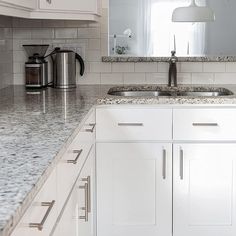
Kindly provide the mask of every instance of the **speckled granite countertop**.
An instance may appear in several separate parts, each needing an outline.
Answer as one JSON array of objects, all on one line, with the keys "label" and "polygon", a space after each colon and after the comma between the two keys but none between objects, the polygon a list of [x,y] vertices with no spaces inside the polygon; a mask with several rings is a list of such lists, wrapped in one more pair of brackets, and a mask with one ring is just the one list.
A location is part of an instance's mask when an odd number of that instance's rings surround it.
[{"label": "speckled granite countertop", "polygon": [[[33,196],[40,187],[39,180],[46,175],[48,169],[53,168],[53,164],[58,153],[71,136],[92,107],[97,104],[103,105],[112,104],[161,104],[165,105],[182,104],[211,104],[236,105],[236,95],[219,98],[198,98],[184,97],[178,98],[174,97],[150,98],[131,98],[119,97],[107,95],[107,92],[112,85],[101,86],[91,85],[89,86],[80,86],[76,89],[65,93],[60,90],[55,90],[50,88],[39,93],[26,93],[24,86],[15,86],[0,90],[0,187],[0,236],[7,235],[7,231],[11,224],[15,224],[22,214],[23,206],[27,199]],[[236,94],[236,86],[219,86],[228,88]],[[143,89],[147,86],[141,86]],[[138,87],[131,87],[134,89]]]},{"label": "speckled granite countertop", "polygon": [[0,235],[6,235],[10,225],[14,223],[21,214],[22,203],[25,203],[32,193],[32,190],[36,188],[39,180],[49,167],[53,165],[53,161],[60,150],[79,125],[82,120],[100,97],[108,91],[102,92],[99,86],[81,86],[75,90],[65,93],[59,90],[52,89],[48,89],[43,92],[27,95],[23,86],[15,86],[6,89],[0,90],[0,185]]}]

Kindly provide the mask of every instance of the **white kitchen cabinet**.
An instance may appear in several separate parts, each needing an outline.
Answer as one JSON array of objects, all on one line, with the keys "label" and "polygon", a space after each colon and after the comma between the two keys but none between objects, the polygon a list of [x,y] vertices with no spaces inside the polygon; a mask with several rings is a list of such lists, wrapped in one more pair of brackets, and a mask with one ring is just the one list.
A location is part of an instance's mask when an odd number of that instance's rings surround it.
[{"label": "white kitchen cabinet", "polygon": [[97,124],[96,128],[97,132],[97,136],[96,137],[97,141],[104,141],[135,140],[141,141],[142,140],[148,140],[152,141],[159,140],[172,140],[172,109],[146,108],[140,108],[130,107],[128,108],[101,108],[96,110],[96,116]]},{"label": "white kitchen cabinet", "polygon": [[96,234],[96,199],[96,186],[95,163],[95,148],[92,148],[92,149],[85,164],[83,168],[80,176],[77,183],[78,199],[78,236],[95,236]]},{"label": "white kitchen cabinet", "polygon": [[90,152],[80,174],[78,179],[73,188],[59,220],[52,235],[55,236],[63,236],[67,235],[74,236],[94,236],[96,227],[95,226],[95,203],[94,205],[95,199],[95,148],[93,147]]},{"label": "white kitchen cabinet", "polygon": [[0,0],[0,3],[4,3],[14,6],[16,6],[24,8],[32,9],[36,9],[37,5],[37,0]]},{"label": "white kitchen cabinet", "polygon": [[81,20],[98,21],[101,11],[101,5],[100,0],[86,0],[88,1],[80,0],[66,0],[68,1],[60,0],[0,0],[0,15],[4,15],[9,16],[26,18],[33,19],[48,19],[71,20]]},{"label": "white kitchen cabinet", "polygon": [[97,0],[85,0],[87,1],[81,0],[67,0],[69,1],[61,0],[39,0],[39,3],[40,9],[60,10],[67,11],[73,11],[90,12],[95,12],[97,8]]},{"label": "white kitchen cabinet", "polygon": [[236,125],[235,121],[236,113],[236,109],[221,109],[208,108],[206,109],[174,109],[173,114],[173,139],[180,141],[186,140],[187,141],[202,141],[206,140],[219,141],[236,141]]},{"label": "white kitchen cabinet", "polygon": [[85,20],[98,21],[98,18],[100,14],[101,6],[100,0],[66,0],[68,1],[60,0],[39,0],[39,8],[36,10],[31,12],[31,18],[52,19]]},{"label": "white kitchen cabinet", "polygon": [[51,232],[56,221],[58,213],[57,195],[56,184],[56,168],[50,175],[41,189],[33,201],[31,205],[27,210],[18,225],[14,231],[10,236],[28,236],[32,235],[37,236],[48,236]]},{"label": "white kitchen cabinet", "polygon": [[174,145],[173,170],[173,205],[173,210],[174,236],[236,236],[236,155],[236,144],[178,144]]},{"label": "white kitchen cabinet", "polygon": [[98,223],[97,236],[172,236],[172,230],[172,151],[171,144],[143,143],[98,143],[96,148],[97,162],[97,221]]}]

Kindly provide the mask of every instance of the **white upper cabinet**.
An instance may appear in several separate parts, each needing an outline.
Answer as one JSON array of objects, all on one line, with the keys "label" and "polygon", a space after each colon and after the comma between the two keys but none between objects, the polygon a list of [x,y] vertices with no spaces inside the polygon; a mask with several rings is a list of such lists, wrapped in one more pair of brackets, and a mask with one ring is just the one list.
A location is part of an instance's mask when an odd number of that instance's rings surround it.
[{"label": "white upper cabinet", "polygon": [[174,236],[236,236],[236,190],[235,186],[236,178],[236,157],[235,159],[236,148],[236,144],[225,144],[184,144],[174,145],[173,170],[174,176],[173,208]]},{"label": "white upper cabinet", "polygon": [[41,19],[51,19],[72,20],[83,20],[98,21],[100,12],[100,0],[66,0],[68,1],[60,0],[0,0],[0,15],[5,15],[9,16],[26,18]]},{"label": "white upper cabinet", "polygon": [[91,12],[96,12],[97,4],[97,0],[71,0],[67,1],[63,0],[40,0],[39,3],[40,9],[60,10],[65,11],[72,11]]},{"label": "white upper cabinet", "polygon": [[36,9],[37,5],[37,0],[1,0],[0,2],[3,3],[9,4],[13,6],[15,6],[27,8],[32,9]]},{"label": "white upper cabinet", "polygon": [[39,0],[39,5],[38,3],[39,8],[31,13],[31,18],[40,18],[57,19],[61,19],[88,20],[97,21],[100,10],[100,0],[66,0],[68,1],[60,0]]}]

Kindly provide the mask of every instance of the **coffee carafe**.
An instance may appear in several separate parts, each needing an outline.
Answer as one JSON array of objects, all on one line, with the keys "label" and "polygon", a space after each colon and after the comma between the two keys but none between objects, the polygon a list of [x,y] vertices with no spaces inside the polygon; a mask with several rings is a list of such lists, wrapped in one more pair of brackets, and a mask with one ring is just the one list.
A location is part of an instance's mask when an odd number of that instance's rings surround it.
[{"label": "coffee carafe", "polygon": [[45,57],[44,57],[49,46],[50,45],[23,45],[24,48],[28,56],[28,60],[25,64],[25,79],[26,87],[29,88],[37,88],[46,87],[48,84],[48,63],[45,59]]}]

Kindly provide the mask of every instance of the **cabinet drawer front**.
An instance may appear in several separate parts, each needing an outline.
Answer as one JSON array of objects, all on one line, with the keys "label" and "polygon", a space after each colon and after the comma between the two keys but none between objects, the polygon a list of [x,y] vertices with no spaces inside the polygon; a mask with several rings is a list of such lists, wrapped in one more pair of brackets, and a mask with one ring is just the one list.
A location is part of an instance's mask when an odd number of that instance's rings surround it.
[{"label": "cabinet drawer front", "polygon": [[40,236],[48,236],[51,232],[58,216],[58,202],[56,186],[56,170],[54,170],[49,177],[39,192],[34,199],[31,205],[27,210],[11,235],[12,236],[27,236],[31,235]]},{"label": "cabinet drawer front", "polygon": [[91,149],[93,145],[94,144],[80,142],[76,147],[74,146],[70,146],[68,150],[64,155],[57,167],[57,182],[58,188],[57,186],[58,196],[59,194],[58,199],[59,208],[63,206],[78,176]]},{"label": "cabinet drawer front", "polygon": [[172,140],[172,109],[146,109],[142,108],[138,109],[129,108],[121,109],[100,109],[98,108],[96,112],[97,124],[96,135],[98,141],[101,140]]},{"label": "cabinet drawer front", "polygon": [[173,113],[173,140],[211,140],[215,141],[220,140],[224,141],[225,140],[231,141],[236,140],[236,122],[235,124],[236,116],[236,109],[176,109]]}]

